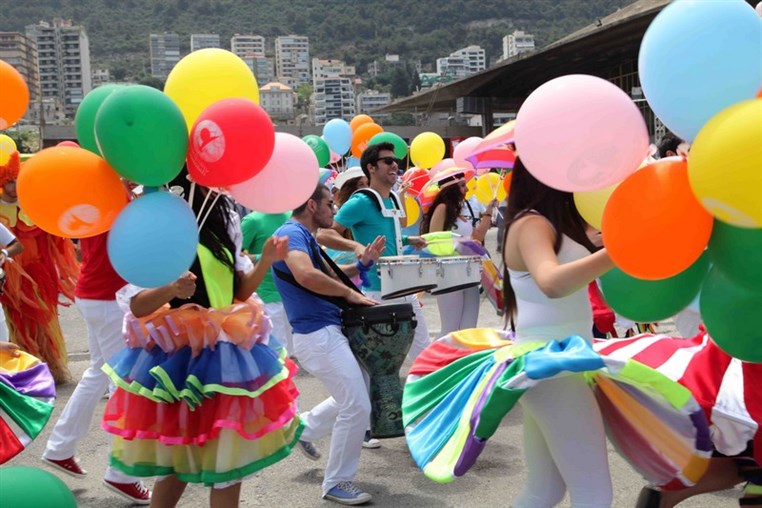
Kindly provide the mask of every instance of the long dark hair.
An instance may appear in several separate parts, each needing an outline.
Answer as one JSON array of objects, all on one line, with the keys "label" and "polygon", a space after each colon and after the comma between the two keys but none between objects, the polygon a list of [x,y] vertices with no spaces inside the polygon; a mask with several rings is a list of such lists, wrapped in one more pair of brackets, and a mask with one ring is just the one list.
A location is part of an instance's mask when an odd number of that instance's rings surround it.
[{"label": "long dark hair", "polygon": [[350,179],[345,182],[338,191],[336,198],[336,203],[337,207],[341,207],[350,197],[358,188],[359,183],[362,176]]},{"label": "long dark hair", "polygon": [[444,227],[444,231],[448,231],[452,229],[455,224],[457,219],[461,212],[462,206],[465,199],[463,192],[457,182],[460,177],[456,177],[446,186],[440,190],[430,207],[421,220],[420,230],[421,234],[429,233],[430,223],[434,211],[439,204],[444,204],[446,212]]},{"label": "long dark hair", "polygon": [[[507,209],[502,251],[505,255],[509,228],[516,221],[529,212],[534,211],[546,218],[554,227],[556,234],[554,245],[554,250],[556,254],[560,251],[564,235],[587,248],[591,253],[597,250],[588,237],[586,231],[587,224],[579,213],[574,202],[572,193],[551,188],[538,180],[528,171],[519,158],[516,158],[512,177]],[[517,310],[515,294],[512,288],[506,265],[504,269],[503,286],[504,314],[513,329]]]}]

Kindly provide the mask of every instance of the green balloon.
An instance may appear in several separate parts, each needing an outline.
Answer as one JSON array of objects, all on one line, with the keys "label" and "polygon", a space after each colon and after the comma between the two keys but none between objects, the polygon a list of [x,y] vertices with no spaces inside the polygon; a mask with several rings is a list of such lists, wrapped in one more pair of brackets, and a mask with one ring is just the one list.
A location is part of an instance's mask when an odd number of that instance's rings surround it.
[{"label": "green balloon", "polygon": [[77,508],[76,498],[63,481],[51,473],[37,468],[17,466],[0,468],[0,506],[4,507],[47,508]]},{"label": "green balloon", "polygon": [[75,125],[78,143],[83,148],[100,156],[102,155],[97,145],[95,137],[95,119],[99,108],[110,95],[116,91],[126,88],[122,85],[107,84],[95,88],[86,95],[78,107],[75,118]]},{"label": "green balloon", "polygon": [[745,228],[733,226],[718,220],[714,220],[712,234],[707,248],[712,261],[733,283],[741,285],[751,289],[762,290],[762,228]]},{"label": "green balloon", "polygon": [[684,271],[670,278],[658,280],[645,280],[634,278],[616,267],[601,277],[601,290],[606,301],[611,308],[624,317],[637,322],[653,322],[665,319],[675,314],[690,304],[698,294],[703,280],[709,267],[709,262],[706,254],[702,254],[696,262]]},{"label": "green balloon", "polygon": [[167,96],[159,90],[146,86],[137,85],[124,88],[112,94],[98,111],[95,123],[95,133],[104,158],[121,175],[131,181],[147,186],[160,186],[172,180],[181,170],[185,161],[188,144],[188,130],[182,113],[177,105]]},{"label": "green balloon", "polygon": [[371,145],[386,142],[392,143],[394,146],[394,153],[396,158],[401,159],[405,158],[408,153],[408,146],[404,139],[398,135],[391,132],[382,132],[373,136],[367,145]]},{"label": "green balloon", "polygon": [[329,147],[325,140],[321,137],[316,135],[307,135],[302,138],[311,148],[317,157],[320,168],[329,164],[331,156],[331,152]]},{"label": "green balloon", "polygon": [[733,283],[718,267],[712,267],[702,287],[699,302],[700,312],[708,333],[717,345],[727,353],[732,356],[748,362],[762,363],[762,329],[759,320],[762,303],[762,289],[753,290]]}]

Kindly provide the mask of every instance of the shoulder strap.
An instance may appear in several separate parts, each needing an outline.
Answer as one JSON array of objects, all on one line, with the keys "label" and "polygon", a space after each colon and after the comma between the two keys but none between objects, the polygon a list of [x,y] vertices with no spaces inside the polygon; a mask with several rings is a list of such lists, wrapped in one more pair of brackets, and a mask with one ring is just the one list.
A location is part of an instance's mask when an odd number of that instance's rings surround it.
[{"label": "shoulder strap", "polygon": [[465,204],[466,204],[469,211],[469,213],[471,217],[472,227],[476,227],[479,221],[480,220],[476,218],[474,214],[473,209],[468,200],[464,200]]}]

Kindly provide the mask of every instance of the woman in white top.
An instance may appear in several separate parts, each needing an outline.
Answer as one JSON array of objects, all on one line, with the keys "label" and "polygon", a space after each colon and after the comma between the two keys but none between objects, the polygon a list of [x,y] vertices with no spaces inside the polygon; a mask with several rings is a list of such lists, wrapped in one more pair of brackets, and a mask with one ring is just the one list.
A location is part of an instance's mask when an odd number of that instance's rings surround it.
[{"label": "woman in white top", "polygon": [[[552,189],[535,179],[517,158],[508,203],[506,232],[503,253],[506,268],[505,285],[505,314],[515,331],[517,343],[536,341],[561,340],[570,335],[578,335],[592,342],[592,313],[587,294],[587,284],[614,267],[605,249],[597,250],[586,234],[586,225],[574,205],[572,194]],[[554,506],[562,500],[568,488],[573,507],[609,507],[612,501],[612,489],[607,457],[604,427],[596,401],[581,374],[574,374],[548,380],[527,391],[521,400],[524,411],[524,430],[527,482],[521,494],[513,503],[514,508],[538,508]]]}]

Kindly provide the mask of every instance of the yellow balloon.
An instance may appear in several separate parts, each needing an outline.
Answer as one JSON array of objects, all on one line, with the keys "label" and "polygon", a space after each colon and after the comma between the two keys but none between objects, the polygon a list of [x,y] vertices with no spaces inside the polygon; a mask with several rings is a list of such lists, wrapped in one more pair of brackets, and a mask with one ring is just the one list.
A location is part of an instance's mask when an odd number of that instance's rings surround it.
[{"label": "yellow balloon", "polygon": [[445,144],[442,138],[436,133],[427,131],[416,136],[411,143],[410,148],[410,156],[414,165],[420,168],[429,169],[442,160],[445,153]]},{"label": "yellow balloon", "polygon": [[8,136],[4,134],[0,134],[0,164],[6,164],[10,158],[10,156],[13,152],[17,150],[17,146],[14,140]]},{"label": "yellow balloon", "polygon": [[477,178],[475,194],[476,197],[479,202],[486,206],[493,200],[502,201],[508,196],[502,184],[502,179],[500,175],[496,173],[487,173]]},{"label": "yellow balloon", "polygon": [[723,110],[708,121],[699,132],[691,148],[688,160],[688,173],[691,187],[702,205],[714,216],[722,221],[739,227],[756,228],[762,227],[762,99],[739,102]]},{"label": "yellow balloon", "polygon": [[475,178],[471,178],[471,179],[467,181],[467,191],[465,197],[465,199],[469,199],[475,195],[476,189],[476,185],[477,179]]},{"label": "yellow balloon", "polygon": [[408,227],[413,225],[417,223],[420,217],[420,207],[417,202],[411,195],[405,194],[404,200],[405,210],[407,218],[406,224]]},{"label": "yellow balloon", "polygon": [[246,98],[259,105],[259,88],[255,77],[251,70],[243,60],[231,52],[215,47],[195,51],[181,59],[172,70],[167,79],[164,91],[179,107],[186,121],[189,131],[202,111],[214,103],[227,98]]},{"label": "yellow balloon", "polygon": [[575,192],[573,196],[575,204],[580,214],[585,221],[596,229],[600,230],[601,228],[603,213],[607,202],[619,184],[616,184],[609,187],[592,191],[580,192]]}]

